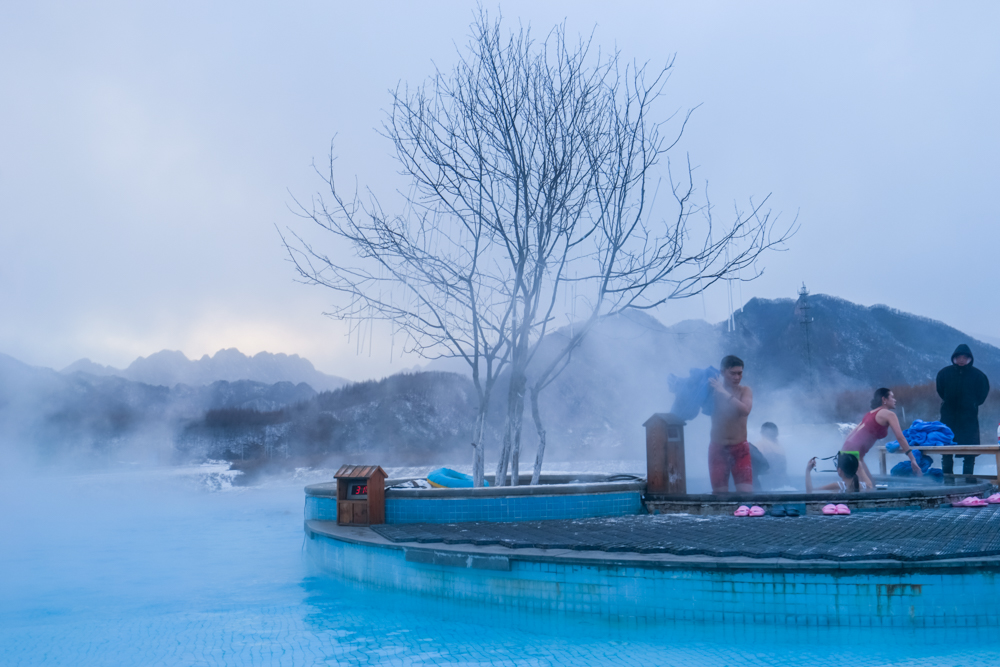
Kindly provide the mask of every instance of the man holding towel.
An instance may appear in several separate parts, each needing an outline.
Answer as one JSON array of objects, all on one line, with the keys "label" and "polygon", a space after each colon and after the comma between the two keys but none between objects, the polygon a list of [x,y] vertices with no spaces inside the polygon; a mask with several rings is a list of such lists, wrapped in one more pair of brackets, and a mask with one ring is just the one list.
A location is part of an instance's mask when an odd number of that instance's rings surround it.
[{"label": "man holding towel", "polygon": [[721,378],[710,378],[709,383],[713,391],[714,406],[711,416],[712,421],[709,451],[709,471],[713,493],[724,493],[728,491],[729,478],[731,473],[737,492],[753,492],[753,481],[750,444],[747,440],[747,420],[752,408],[753,396],[750,388],[741,384],[744,368],[744,362],[736,356],[728,355],[721,361]]}]

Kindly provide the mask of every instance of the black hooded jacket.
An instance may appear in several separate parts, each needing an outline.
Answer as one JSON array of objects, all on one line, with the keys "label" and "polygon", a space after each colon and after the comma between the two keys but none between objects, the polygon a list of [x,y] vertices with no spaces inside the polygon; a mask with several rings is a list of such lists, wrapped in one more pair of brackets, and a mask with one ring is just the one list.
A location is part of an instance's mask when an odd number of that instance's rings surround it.
[{"label": "black hooded jacket", "polygon": [[980,436],[978,418],[978,408],[986,400],[990,388],[987,376],[973,365],[972,361],[963,367],[954,364],[955,357],[963,355],[973,358],[970,348],[964,344],[960,344],[952,355],[952,364],[939,371],[936,380],[937,392],[943,401],[941,409],[941,421],[954,432],[957,445],[980,444]]}]

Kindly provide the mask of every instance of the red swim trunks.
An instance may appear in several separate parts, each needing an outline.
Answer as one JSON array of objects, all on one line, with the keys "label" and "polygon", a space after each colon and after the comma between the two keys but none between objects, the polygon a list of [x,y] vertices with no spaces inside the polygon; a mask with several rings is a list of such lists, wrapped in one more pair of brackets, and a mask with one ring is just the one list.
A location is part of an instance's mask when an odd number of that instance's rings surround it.
[{"label": "red swim trunks", "polygon": [[731,472],[735,485],[745,484],[752,485],[752,469],[749,442],[745,441],[739,444],[727,445],[711,443],[709,447],[709,471],[713,493],[726,493],[729,488],[729,477]]}]

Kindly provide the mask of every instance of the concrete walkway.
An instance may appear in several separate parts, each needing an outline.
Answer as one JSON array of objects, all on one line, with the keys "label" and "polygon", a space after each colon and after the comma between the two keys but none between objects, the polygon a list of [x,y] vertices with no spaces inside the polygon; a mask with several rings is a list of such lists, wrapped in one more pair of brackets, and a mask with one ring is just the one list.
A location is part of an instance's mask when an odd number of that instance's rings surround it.
[{"label": "concrete walkway", "polygon": [[667,515],[508,523],[414,524],[378,525],[369,529],[390,544],[499,547],[508,553],[523,549],[614,554],[697,556],[712,558],[777,559],[792,561],[881,561],[909,563],[967,559],[1000,560],[1000,504],[979,508],[908,511],[859,512],[850,516],[754,517]]}]

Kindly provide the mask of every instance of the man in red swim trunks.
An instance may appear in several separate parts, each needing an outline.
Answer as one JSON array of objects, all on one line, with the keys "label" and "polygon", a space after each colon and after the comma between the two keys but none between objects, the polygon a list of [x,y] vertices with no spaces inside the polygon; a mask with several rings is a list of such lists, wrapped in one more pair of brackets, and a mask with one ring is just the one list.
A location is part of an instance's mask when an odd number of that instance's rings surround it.
[{"label": "man in red swim trunks", "polygon": [[709,470],[713,493],[724,493],[728,491],[729,477],[731,473],[738,492],[753,492],[750,447],[747,437],[747,420],[752,408],[752,389],[741,384],[744,367],[743,361],[736,356],[728,355],[721,361],[721,378],[711,378],[709,382],[714,391],[714,407],[712,415],[711,440],[709,448]]}]

